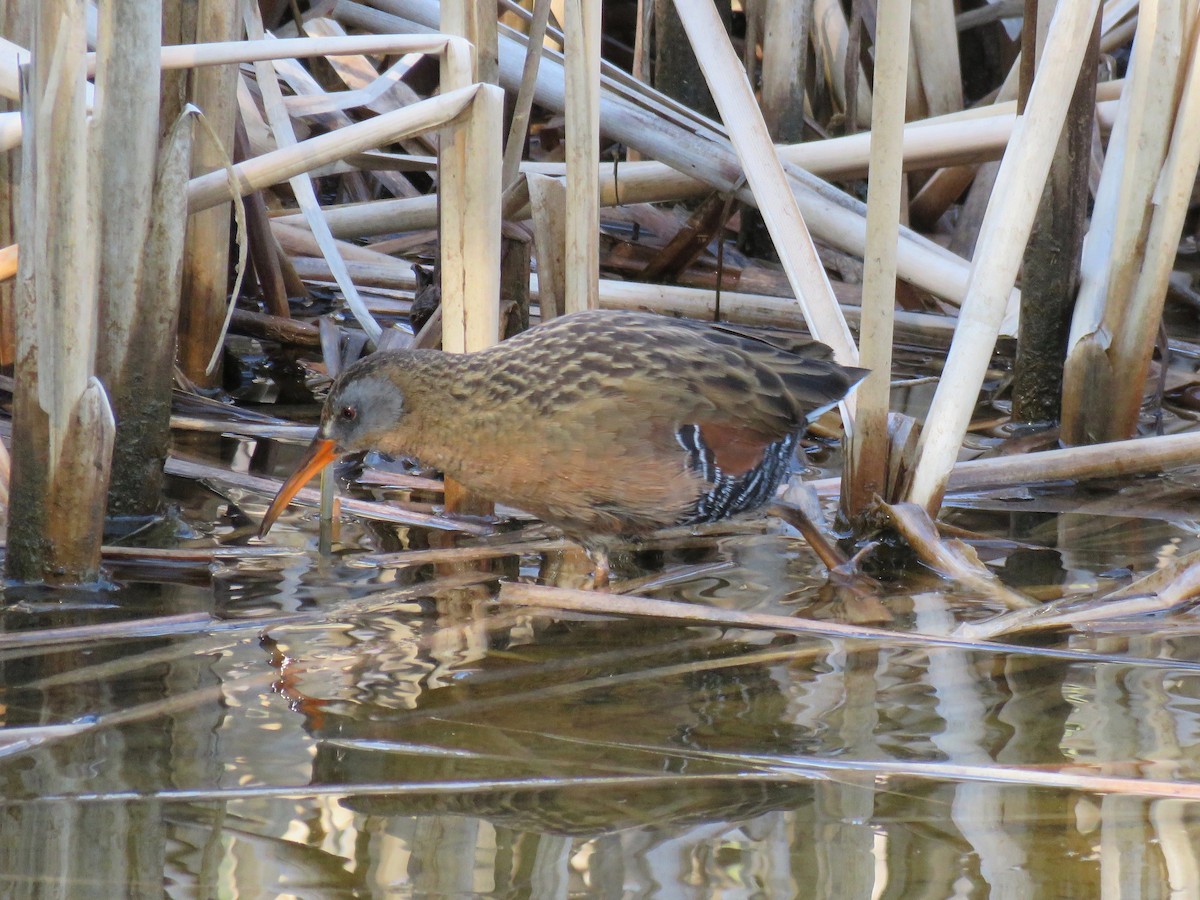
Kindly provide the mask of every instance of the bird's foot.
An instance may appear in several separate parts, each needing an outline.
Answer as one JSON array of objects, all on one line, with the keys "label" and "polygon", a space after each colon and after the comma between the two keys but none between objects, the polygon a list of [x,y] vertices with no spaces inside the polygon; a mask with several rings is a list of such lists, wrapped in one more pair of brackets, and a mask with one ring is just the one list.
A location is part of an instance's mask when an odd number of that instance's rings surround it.
[{"label": "bird's foot", "polygon": [[610,578],[611,572],[607,553],[593,551],[588,553],[593,562],[592,580],[591,589],[599,591],[607,591],[610,586]]}]

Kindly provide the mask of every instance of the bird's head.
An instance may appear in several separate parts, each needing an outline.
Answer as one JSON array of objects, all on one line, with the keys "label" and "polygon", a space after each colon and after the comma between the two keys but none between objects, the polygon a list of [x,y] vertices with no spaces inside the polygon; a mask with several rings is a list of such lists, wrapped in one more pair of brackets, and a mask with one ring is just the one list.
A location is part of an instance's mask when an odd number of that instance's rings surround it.
[{"label": "bird's head", "polygon": [[401,425],[405,415],[405,396],[394,375],[404,369],[404,360],[398,359],[399,354],[377,353],[349,366],[334,383],[324,405],[317,433],[295,471],[280,489],[264,517],[259,532],[260,537],[265,536],[277,518],[303,486],[319,471],[343,453],[374,448],[387,449],[389,438]]},{"label": "bird's head", "polygon": [[388,436],[400,426],[405,416],[405,392],[395,376],[404,371],[405,361],[398,358],[398,354],[378,353],[359,361],[346,369],[334,383],[324,405],[315,441],[331,444],[330,450],[335,454],[382,447],[388,443]]}]

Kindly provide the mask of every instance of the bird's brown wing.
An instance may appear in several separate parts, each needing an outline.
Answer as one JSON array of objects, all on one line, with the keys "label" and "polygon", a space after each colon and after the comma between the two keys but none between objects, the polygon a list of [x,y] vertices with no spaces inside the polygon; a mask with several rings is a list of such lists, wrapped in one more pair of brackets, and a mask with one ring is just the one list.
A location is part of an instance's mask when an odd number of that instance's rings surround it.
[{"label": "bird's brown wing", "polygon": [[778,376],[784,388],[784,397],[797,417],[797,427],[845,396],[853,386],[868,373],[865,369],[840,366],[833,361],[832,350],[827,346],[798,331],[725,323],[695,323],[693,327],[704,331],[706,341],[735,347],[744,357],[748,368],[756,372],[766,371]]},{"label": "bird's brown wing", "polygon": [[510,378],[523,401],[547,417],[564,408],[582,411],[593,397],[611,417],[655,423],[651,428],[607,422],[604,427],[618,426],[627,439],[652,439],[661,453],[678,447],[680,428],[696,426],[723,471],[741,472],[753,467],[767,446],[801,430],[812,412],[833,405],[858,378],[832,361],[829,348],[796,332],[736,325],[714,324],[637,312],[596,312],[568,315],[505,343],[508,349],[503,372],[492,372],[492,390],[508,392],[505,382]]},{"label": "bird's brown wing", "polygon": [[657,402],[677,413],[677,423],[702,426],[709,444],[737,472],[766,445],[803,429],[810,417],[839,401],[866,372],[834,364],[829,347],[794,333],[671,320],[657,328],[656,351],[668,361],[654,368],[642,367],[630,376],[623,389],[650,406]]},{"label": "bird's brown wing", "polygon": [[736,323],[718,322],[714,323],[697,323],[702,327],[713,331],[724,332],[745,339],[769,345],[790,354],[801,356],[811,359],[832,359],[832,350],[828,346],[817,341],[806,333],[791,329],[748,325]]}]

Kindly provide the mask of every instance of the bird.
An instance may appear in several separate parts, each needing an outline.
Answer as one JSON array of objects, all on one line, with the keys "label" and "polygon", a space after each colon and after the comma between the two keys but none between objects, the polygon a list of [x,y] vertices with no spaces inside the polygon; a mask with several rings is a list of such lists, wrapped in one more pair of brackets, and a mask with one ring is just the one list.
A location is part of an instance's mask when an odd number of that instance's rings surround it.
[{"label": "bird", "polygon": [[597,586],[606,582],[609,551],[618,544],[667,527],[712,522],[760,509],[773,499],[809,422],[844,398],[868,371],[836,363],[829,347],[796,332],[680,318],[639,311],[588,310],[557,317],[481,351],[460,354],[424,349],[374,352],[346,368],[334,382],[325,401],[317,433],[294,473],[281,487],[265,515],[258,535],[263,538],[298,490],[322,468],[343,453],[371,449],[393,455],[416,457],[483,498],[525,511],[556,527],[586,550],[594,562]]}]

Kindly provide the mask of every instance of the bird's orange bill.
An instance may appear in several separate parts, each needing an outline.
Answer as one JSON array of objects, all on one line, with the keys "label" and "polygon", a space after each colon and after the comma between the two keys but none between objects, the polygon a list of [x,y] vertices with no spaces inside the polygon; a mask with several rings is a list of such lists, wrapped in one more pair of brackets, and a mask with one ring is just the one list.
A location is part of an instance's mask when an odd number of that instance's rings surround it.
[{"label": "bird's orange bill", "polygon": [[266,535],[280,514],[304,485],[319,471],[338,456],[335,441],[316,437],[310,445],[298,468],[282,486],[264,516],[259,531],[260,538]]}]

